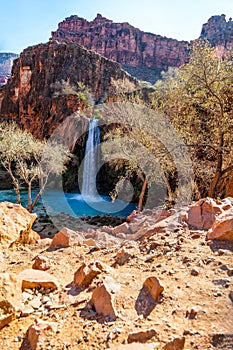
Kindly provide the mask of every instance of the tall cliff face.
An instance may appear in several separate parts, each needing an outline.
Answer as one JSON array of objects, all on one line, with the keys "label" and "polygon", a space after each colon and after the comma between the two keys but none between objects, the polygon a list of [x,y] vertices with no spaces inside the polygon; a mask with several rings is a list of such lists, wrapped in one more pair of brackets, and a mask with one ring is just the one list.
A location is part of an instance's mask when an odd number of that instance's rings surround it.
[{"label": "tall cliff face", "polygon": [[12,53],[8,53],[0,52],[0,86],[6,84],[7,81],[11,74],[12,64],[13,66],[13,60],[17,58],[19,56],[16,54]]},{"label": "tall cliff face", "polygon": [[137,81],[122,70],[120,65],[84,48],[78,44],[72,43],[62,43],[50,42],[46,44],[41,44],[25,49],[14,63],[12,71],[12,75],[7,84],[0,89],[0,116],[3,118],[9,118],[17,120],[23,127],[29,130],[35,135],[41,138],[50,136],[53,131],[66,117],[83,108],[83,101],[73,88],[80,82],[86,85],[92,93],[94,100],[103,100],[115,92],[115,85],[113,83],[118,81],[130,84],[137,85]]},{"label": "tall cliff face", "polygon": [[226,17],[224,14],[220,16],[212,16],[208,21],[208,22],[203,25],[200,37],[200,39],[204,39],[208,40],[211,44],[213,46],[222,46],[227,49],[233,49],[233,22],[231,18],[227,21],[226,22]]},{"label": "tall cliff face", "polygon": [[59,23],[58,28],[51,36],[51,40],[56,40],[60,42],[75,42],[108,58],[122,64],[124,69],[141,80],[146,80],[154,83],[160,76],[161,71],[166,70],[170,67],[177,67],[188,61],[188,42],[167,38],[162,36],[144,32],[134,27],[127,23],[116,23],[103,17],[99,13],[96,18],[90,22],[77,16],[72,16]]}]

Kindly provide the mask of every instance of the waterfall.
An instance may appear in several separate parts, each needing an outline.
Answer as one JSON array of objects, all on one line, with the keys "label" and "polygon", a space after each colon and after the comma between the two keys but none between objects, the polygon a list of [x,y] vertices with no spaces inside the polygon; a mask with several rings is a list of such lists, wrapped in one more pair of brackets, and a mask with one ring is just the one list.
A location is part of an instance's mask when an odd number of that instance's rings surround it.
[{"label": "waterfall", "polygon": [[88,137],[86,145],[84,161],[83,172],[82,190],[81,192],[83,197],[93,197],[97,196],[96,184],[96,180],[98,160],[99,156],[98,155],[98,146],[100,143],[100,131],[98,125],[98,119],[89,119],[89,126]]}]

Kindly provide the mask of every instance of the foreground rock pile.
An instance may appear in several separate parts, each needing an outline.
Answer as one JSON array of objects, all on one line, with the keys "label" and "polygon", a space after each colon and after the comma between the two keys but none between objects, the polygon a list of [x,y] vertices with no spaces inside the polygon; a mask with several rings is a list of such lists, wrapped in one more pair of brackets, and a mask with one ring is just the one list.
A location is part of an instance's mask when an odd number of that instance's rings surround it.
[{"label": "foreground rock pile", "polygon": [[186,208],[163,210],[147,210],[140,214],[133,213],[124,224],[116,226],[95,227],[76,232],[64,227],[52,238],[39,239],[30,245],[15,243],[10,247],[0,240],[0,329],[0,348],[28,350],[33,349],[127,349],[232,349],[233,308],[233,230],[231,220],[233,213],[232,198],[217,201],[207,198],[199,201]]}]

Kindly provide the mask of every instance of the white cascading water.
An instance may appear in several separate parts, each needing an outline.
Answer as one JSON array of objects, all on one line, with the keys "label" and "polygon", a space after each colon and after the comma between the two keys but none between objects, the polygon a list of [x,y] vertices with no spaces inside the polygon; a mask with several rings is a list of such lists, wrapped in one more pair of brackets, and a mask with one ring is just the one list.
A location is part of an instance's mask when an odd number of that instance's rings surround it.
[{"label": "white cascading water", "polygon": [[82,191],[81,192],[83,197],[95,197],[98,195],[96,187],[96,179],[99,154],[98,147],[100,143],[100,130],[98,126],[98,119],[89,119],[89,126],[88,137],[86,145],[84,162],[83,173]]}]

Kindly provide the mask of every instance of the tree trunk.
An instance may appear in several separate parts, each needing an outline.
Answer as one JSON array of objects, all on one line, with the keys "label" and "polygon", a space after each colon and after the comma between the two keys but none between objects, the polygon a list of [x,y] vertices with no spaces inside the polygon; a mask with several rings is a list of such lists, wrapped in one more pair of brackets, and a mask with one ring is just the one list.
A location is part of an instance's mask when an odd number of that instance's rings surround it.
[{"label": "tree trunk", "polygon": [[14,187],[14,189],[17,195],[17,204],[21,204],[21,198],[20,193],[19,184],[15,177],[14,176],[11,168],[11,164],[9,164],[7,169],[9,174],[10,174],[10,176],[12,180]]},{"label": "tree trunk", "polygon": [[210,188],[208,194],[209,197],[215,197],[216,192],[216,188],[220,179],[222,175],[223,157],[223,150],[224,140],[224,136],[222,132],[219,132],[219,141],[217,159],[217,165],[215,174],[213,180],[211,181]]},{"label": "tree trunk", "polygon": [[147,187],[148,181],[148,179],[149,178],[145,177],[142,187],[141,192],[139,197],[138,206],[138,210],[136,211],[140,212],[142,211],[143,205],[143,201],[145,194],[145,192]]},{"label": "tree trunk", "polygon": [[29,207],[28,210],[31,213],[32,212],[36,204],[44,191],[47,181],[46,179],[40,189],[39,193],[37,195],[34,200]]},{"label": "tree trunk", "polygon": [[28,185],[28,208],[30,208],[32,204],[31,189],[31,182],[30,182],[26,185]]}]

